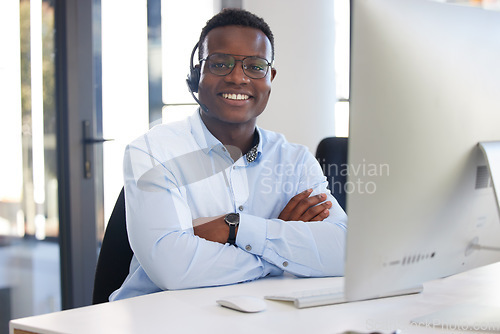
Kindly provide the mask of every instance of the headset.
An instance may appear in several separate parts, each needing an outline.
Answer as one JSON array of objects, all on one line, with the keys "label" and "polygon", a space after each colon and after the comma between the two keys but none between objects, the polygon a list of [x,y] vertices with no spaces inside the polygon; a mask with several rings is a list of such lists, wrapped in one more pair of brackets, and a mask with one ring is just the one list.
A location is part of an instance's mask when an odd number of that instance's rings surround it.
[{"label": "headset", "polygon": [[188,74],[187,79],[186,81],[189,89],[192,94],[198,92],[199,83],[200,79],[200,68],[198,67],[194,67],[193,63],[194,55],[199,45],[199,41],[194,47],[191,53],[190,64],[190,71]]},{"label": "headset", "polygon": [[186,82],[188,86],[188,88],[191,94],[195,101],[199,104],[203,111],[207,113],[209,112],[208,108],[203,104],[199,101],[199,100],[194,94],[194,93],[198,93],[199,84],[201,73],[200,67],[195,67],[193,64],[194,55],[199,45],[199,41],[198,43],[196,43],[191,53],[190,62],[190,70],[187,77]]}]

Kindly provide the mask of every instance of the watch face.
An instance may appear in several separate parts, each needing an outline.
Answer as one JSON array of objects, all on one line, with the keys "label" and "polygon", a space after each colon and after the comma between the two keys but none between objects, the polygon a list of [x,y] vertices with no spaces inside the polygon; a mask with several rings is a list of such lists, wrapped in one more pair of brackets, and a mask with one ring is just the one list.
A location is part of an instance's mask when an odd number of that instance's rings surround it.
[{"label": "watch face", "polygon": [[233,213],[229,213],[231,214],[226,215],[225,219],[224,219],[227,224],[230,225],[238,225],[239,223],[239,214]]}]

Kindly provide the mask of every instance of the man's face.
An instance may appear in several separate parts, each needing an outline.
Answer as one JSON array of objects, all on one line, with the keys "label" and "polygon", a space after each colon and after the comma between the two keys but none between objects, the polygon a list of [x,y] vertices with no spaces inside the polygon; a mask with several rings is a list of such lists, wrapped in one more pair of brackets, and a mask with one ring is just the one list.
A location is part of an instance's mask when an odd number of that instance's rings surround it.
[{"label": "man's face", "polygon": [[[231,73],[225,76],[219,76],[210,72],[205,60],[201,65],[201,72],[199,88],[199,99],[208,109],[208,113],[204,111],[202,116],[210,118],[210,122],[238,124],[245,123],[255,124],[256,119],[263,111],[267,104],[271,90],[271,81],[275,78],[276,70],[270,68],[265,77],[260,79],[252,79],[243,72],[241,61],[237,61]],[[209,32],[202,46],[202,53],[203,57],[217,53],[222,53],[236,55],[235,59],[239,60],[249,56],[257,56],[271,61],[272,54],[271,43],[265,34],[258,29],[238,26],[217,27]]]}]

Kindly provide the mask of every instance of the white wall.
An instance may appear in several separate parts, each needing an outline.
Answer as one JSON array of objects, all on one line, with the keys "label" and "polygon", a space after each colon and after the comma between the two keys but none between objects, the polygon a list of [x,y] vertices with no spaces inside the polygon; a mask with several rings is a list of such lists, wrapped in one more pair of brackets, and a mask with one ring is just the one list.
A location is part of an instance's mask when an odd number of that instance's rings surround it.
[{"label": "white wall", "polygon": [[283,133],[289,141],[306,145],[314,153],[317,145],[321,139],[334,135],[334,110],[336,99],[334,52],[335,27],[334,18],[334,0],[243,0],[243,7],[261,17],[269,24],[274,34],[276,54],[275,66],[278,74],[273,82],[272,94],[267,109],[259,118],[258,125],[263,128]]},{"label": "white wall", "polygon": [[101,1],[102,29],[102,100],[103,122],[103,138],[110,138],[115,140],[103,144],[104,192],[104,221],[107,223],[123,184],[123,156],[125,148],[128,143],[148,130],[149,126],[148,99],[148,69],[147,0],[126,1],[117,10],[115,1]]}]

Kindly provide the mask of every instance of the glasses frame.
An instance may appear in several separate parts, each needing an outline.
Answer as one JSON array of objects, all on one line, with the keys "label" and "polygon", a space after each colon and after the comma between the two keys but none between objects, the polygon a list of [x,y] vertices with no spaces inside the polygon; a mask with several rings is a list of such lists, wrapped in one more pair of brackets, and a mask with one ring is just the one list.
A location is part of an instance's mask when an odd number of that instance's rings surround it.
[{"label": "glasses frame", "polygon": [[[236,62],[240,61],[241,63],[242,69],[244,74],[248,77],[252,79],[262,79],[266,77],[268,73],[270,68],[272,68],[272,62],[270,62],[265,58],[260,57],[256,56],[252,56],[238,55],[222,53],[213,53],[204,58],[199,60],[200,65],[202,64],[201,63],[205,61],[205,62],[211,57],[215,55],[220,55],[229,56],[233,57],[235,61],[234,65],[230,70],[229,72],[225,74],[221,74],[215,73],[211,71],[210,66],[208,66],[208,71],[213,74],[219,76],[226,76],[232,73],[234,69],[236,66]],[[244,62],[245,60],[250,58],[255,58],[260,59],[265,61],[267,66],[265,74],[261,77],[254,77],[248,74],[245,69]],[[243,57],[243,59],[237,59],[234,57]]]}]

